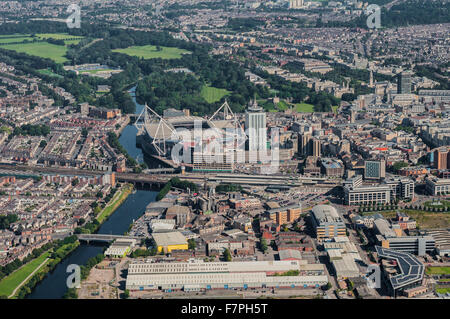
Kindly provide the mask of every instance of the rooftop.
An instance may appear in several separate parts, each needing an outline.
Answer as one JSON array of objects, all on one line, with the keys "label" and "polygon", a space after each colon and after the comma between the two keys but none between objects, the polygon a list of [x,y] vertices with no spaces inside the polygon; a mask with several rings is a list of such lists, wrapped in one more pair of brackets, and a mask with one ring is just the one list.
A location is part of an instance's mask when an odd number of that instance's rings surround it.
[{"label": "rooftop", "polygon": [[153,233],[153,237],[157,245],[160,246],[178,245],[187,244],[187,240],[186,239],[180,232],[176,231],[174,232],[167,232]]}]

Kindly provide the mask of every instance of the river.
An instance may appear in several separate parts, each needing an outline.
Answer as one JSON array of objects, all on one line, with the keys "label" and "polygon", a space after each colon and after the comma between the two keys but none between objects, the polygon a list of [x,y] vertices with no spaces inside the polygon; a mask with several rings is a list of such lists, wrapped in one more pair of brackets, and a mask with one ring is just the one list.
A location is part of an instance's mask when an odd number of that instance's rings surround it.
[{"label": "river", "polygon": [[[59,264],[56,267],[53,272],[49,273],[33,290],[26,298],[33,299],[61,299],[67,290],[66,281],[69,273],[65,272],[69,264],[85,265],[88,259],[95,256],[100,253],[103,253],[105,246],[93,244],[82,244]],[[157,192],[138,190],[134,193],[129,195],[125,201],[101,226],[97,232],[101,234],[110,234],[121,235],[128,231],[130,224],[144,213],[147,205],[155,200]],[[136,135],[137,129],[132,125],[128,125],[123,131],[119,140],[130,155],[140,162],[144,162],[142,151],[136,147]],[[143,106],[138,104],[132,94],[136,107],[136,113],[138,114],[142,111]]]},{"label": "river", "polygon": [[[123,130],[119,138],[119,142],[124,146],[130,156],[134,158],[140,163],[144,163],[144,157],[143,153],[141,149],[136,147],[136,140],[137,128],[133,125],[127,125]],[[136,106],[135,114],[140,114],[144,108],[144,106],[136,102],[135,91],[136,87],[133,87],[129,92]]]}]

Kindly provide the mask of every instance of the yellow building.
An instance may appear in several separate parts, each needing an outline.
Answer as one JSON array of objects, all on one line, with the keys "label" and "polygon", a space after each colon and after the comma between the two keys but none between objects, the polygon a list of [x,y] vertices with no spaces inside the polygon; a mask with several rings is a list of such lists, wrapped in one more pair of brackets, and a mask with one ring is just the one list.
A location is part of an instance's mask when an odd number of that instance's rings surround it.
[{"label": "yellow building", "polygon": [[152,234],[157,246],[157,251],[160,252],[170,253],[173,250],[188,250],[188,244],[186,239],[178,230],[173,232],[168,232],[154,233]]}]

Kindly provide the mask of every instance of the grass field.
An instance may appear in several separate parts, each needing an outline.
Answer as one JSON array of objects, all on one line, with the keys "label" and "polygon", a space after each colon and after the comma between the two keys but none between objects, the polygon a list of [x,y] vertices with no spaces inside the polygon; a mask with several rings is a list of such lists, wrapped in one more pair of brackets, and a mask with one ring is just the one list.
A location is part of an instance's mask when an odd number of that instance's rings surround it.
[{"label": "grass field", "polygon": [[13,43],[20,42],[24,42],[22,41],[26,40],[32,41],[34,39],[32,38],[27,36],[23,37],[23,36],[21,37],[0,37],[0,45],[3,44]]},{"label": "grass field", "polygon": [[38,42],[36,43],[13,44],[2,46],[2,48],[15,51],[24,53],[44,58],[48,58],[53,60],[57,63],[63,63],[68,61],[64,56],[68,49],[64,46],[56,45],[45,42]]},{"label": "grass field", "polygon": [[340,106],[332,106],[332,110],[334,114],[335,113],[336,114],[339,107]]},{"label": "grass field", "polygon": [[146,59],[162,58],[163,59],[177,59],[182,57],[182,54],[190,53],[190,51],[185,50],[177,48],[169,47],[161,47],[161,51],[157,50],[156,46],[150,45],[143,46],[134,46],[123,49],[116,49],[111,51],[117,52]]},{"label": "grass field", "polygon": [[429,275],[449,275],[450,273],[450,267],[426,267],[426,274]]},{"label": "grass field", "polygon": [[219,101],[223,97],[231,93],[227,90],[208,86],[203,86],[201,92],[201,96],[209,103],[213,103]]},{"label": "grass field", "polygon": [[[0,36],[0,45],[2,49],[14,50],[14,51],[45,58],[53,59],[56,63],[63,63],[68,61],[65,57],[67,50],[67,46],[71,44],[76,44],[84,38],[80,36],[75,36],[64,33],[59,34],[55,33],[47,33],[45,34],[36,34],[33,38],[31,35],[21,34],[10,35],[4,36]],[[73,39],[65,41],[66,46],[55,45],[45,42],[38,42],[32,43],[33,40],[44,40],[49,38],[58,39],[60,40]],[[22,42],[29,39],[30,43],[25,43],[7,44],[9,43]]]},{"label": "grass field", "polygon": [[64,40],[66,46],[73,44],[78,44],[81,40],[82,39],[78,39],[76,40]]},{"label": "grass field", "polygon": [[33,260],[20,268],[1,281],[0,282],[0,295],[4,295],[9,296],[20,283],[28,276],[38,267],[39,267],[44,260],[49,257],[50,253],[46,252],[39,257]]},{"label": "grass field", "polygon": [[277,105],[278,110],[283,111],[284,111],[290,108],[290,106],[284,101],[280,101]]},{"label": "grass field", "polygon": [[55,73],[48,69],[40,69],[42,70],[37,70],[39,73],[50,76],[55,77],[62,78],[64,77],[60,75]]},{"label": "grass field", "polygon": [[314,112],[314,106],[310,104],[306,103],[296,103],[295,106],[294,110],[297,112],[308,113]]},{"label": "grass field", "polygon": [[435,292],[443,294],[450,293],[450,287],[440,286],[436,286]]}]

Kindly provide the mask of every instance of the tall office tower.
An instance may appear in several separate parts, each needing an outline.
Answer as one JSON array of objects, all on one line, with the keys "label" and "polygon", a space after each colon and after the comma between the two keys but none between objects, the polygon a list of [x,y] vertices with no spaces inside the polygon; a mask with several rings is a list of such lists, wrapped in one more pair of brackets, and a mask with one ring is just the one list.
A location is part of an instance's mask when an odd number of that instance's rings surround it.
[{"label": "tall office tower", "polygon": [[353,123],[355,122],[356,116],[356,112],[353,108],[350,112],[350,122]]},{"label": "tall office tower", "polygon": [[289,8],[291,9],[295,9],[302,8],[304,4],[304,1],[302,0],[290,0],[289,3]]},{"label": "tall office tower", "polygon": [[437,148],[434,152],[433,158],[434,160],[434,166],[435,168],[440,170],[443,169],[447,169],[448,163],[448,161],[447,160],[449,151],[447,147],[440,147],[442,148]]},{"label": "tall office tower", "polygon": [[267,139],[266,118],[266,114],[261,107],[257,103],[255,98],[254,100],[250,102],[247,110],[245,116],[245,125],[248,132],[248,139],[249,151],[267,150]]},{"label": "tall office tower", "polygon": [[313,138],[311,142],[312,142],[312,153],[311,155],[316,157],[320,157],[321,155],[321,143],[319,139],[315,138]]},{"label": "tall office tower", "polygon": [[410,94],[411,92],[411,83],[412,73],[410,72],[405,71],[400,73],[397,76],[397,93],[400,94]]},{"label": "tall office tower", "polygon": [[385,160],[371,160],[369,161],[365,161],[365,171],[364,169],[365,175],[365,179],[378,179],[385,178]]},{"label": "tall office tower", "polygon": [[311,134],[309,133],[304,133],[300,135],[299,144],[299,154],[304,156],[308,156],[310,152],[309,151],[310,146]]}]

